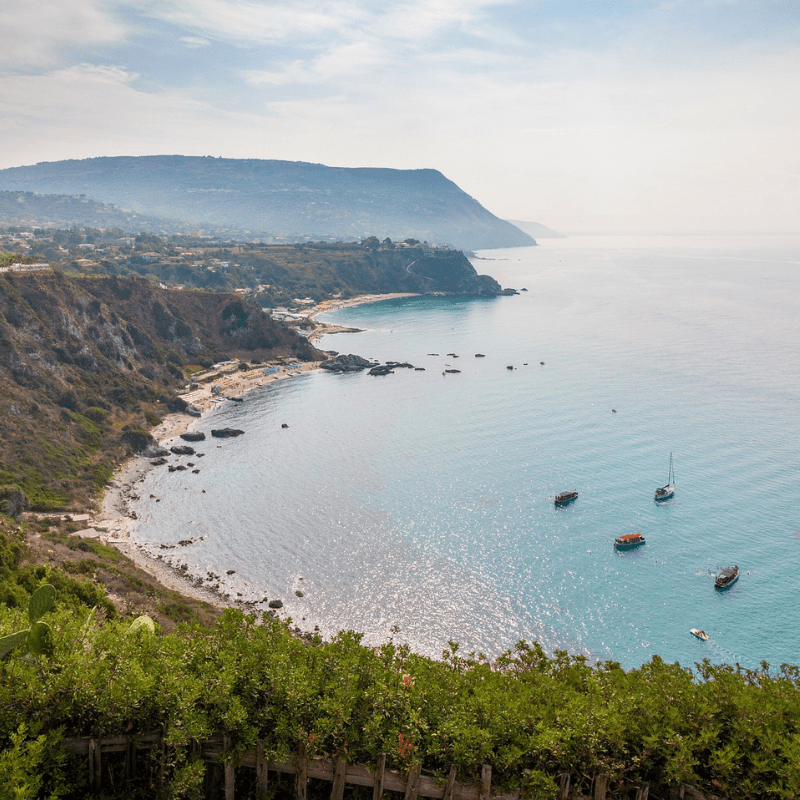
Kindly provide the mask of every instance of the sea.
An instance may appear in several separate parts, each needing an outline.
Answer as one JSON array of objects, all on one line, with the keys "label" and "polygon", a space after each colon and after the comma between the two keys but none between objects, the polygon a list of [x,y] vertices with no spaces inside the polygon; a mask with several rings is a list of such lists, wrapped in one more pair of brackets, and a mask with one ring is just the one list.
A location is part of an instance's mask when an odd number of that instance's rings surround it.
[{"label": "sea", "polygon": [[[321,318],[362,332],[324,336],[319,348],[412,364],[388,375],[308,373],[250,392],[243,403],[225,402],[194,425],[197,431],[229,426],[246,431],[240,438],[203,441],[195,473],[154,468],[139,487],[137,542],[194,579],[262,609],[278,598],[292,623],[330,638],[341,630],[357,630],[369,646],[392,640],[436,658],[455,641],[461,652],[495,657],[521,640],[635,668],[655,656],[690,667],[703,660],[746,666],[800,664],[800,236],[674,236],[582,236],[541,240],[539,246],[478,252],[472,264],[520,294],[489,299],[435,296],[403,298],[341,309]],[[713,587],[719,569],[737,564],[741,578],[725,592]],[[640,531],[647,543],[626,553],[615,550],[615,537]],[[672,455],[676,492],[667,502],[654,502],[654,490],[666,483]],[[559,508],[553,496],[565,490],[578,490],[578,500]],[[709,642],[692,636],[692,627],[706,631]]]}]

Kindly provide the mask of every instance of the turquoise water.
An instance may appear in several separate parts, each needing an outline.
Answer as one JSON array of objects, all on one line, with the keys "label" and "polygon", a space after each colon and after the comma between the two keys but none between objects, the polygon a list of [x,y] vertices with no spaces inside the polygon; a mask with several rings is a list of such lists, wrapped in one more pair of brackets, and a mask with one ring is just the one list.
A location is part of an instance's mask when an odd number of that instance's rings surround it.
[{"label": "turquoise water", "polygon": [[[327,336],[319,346],[383,360],[408,361],[426,371],[399,370],[389,377],[312,373],[248,395],[245,403],[224,406],[195,426],[201,430],[230,425],[247,431],[240,439],[206,442],[200,475],[154,470],[140,492],[162,499],[140,503],[140,538],[153,546],[206,537],[186,547],[159,551],[202,578],[210,570],[223,576],[228,591],[244,600],[280,597],[296,622],[329,635],[342,628],[361,630],[367,643],[385,641],[397,625],[396,639],[436,656],[451,638],[467,649],[494,655],[524,638],[636,667],[655,653],[672,662],[800,663],[798,592],[800,439],[800,237],[578,237],[543,241],[539,247],[486,251],[473,263],[505,285],[529,289],[518,296],[492,299],[410,298],[344,309],[325,318],[365,332]],[[666,480],[671,451],[678,485],[674,499],[656,505],[652,491]],[[713,588],[713,573],[735,563],[742,569],[740,581],[723,594]],[[623,554],[613,551],[614,536],[641,530],[647,545]],[[553,494],[575,488],[581,496],[567,507],[554,507]],[[702,627],[712,639],[704,644],[688,633]]]}]

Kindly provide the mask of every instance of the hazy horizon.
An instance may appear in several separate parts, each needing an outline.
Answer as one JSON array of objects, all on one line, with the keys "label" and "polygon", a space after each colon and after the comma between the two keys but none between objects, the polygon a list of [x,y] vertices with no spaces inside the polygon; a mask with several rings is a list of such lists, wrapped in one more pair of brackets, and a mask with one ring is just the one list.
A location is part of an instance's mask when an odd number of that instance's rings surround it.
[{"label": "hazy horizon", "polygon": [[175,154],[292,160],[344,167],[435,168],[500,218],[539,222],[560,232],[800,233],[800,106],[796,96],[800,67],[800,7],[790,0],[411,0],[386,4],[367,0],[300,0],[290,5],[267,0],[90,0],[78,5],[59,0],[36,4],[7,0],[0,11],[0,168],[94,156]]}]

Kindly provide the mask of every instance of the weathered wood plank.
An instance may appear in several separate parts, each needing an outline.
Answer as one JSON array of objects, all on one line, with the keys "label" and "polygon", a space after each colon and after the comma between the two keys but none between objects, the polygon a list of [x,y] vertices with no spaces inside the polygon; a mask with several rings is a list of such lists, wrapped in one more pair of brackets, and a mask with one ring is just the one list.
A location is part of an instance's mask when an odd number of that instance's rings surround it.
[{"label": "weathered wood plank", "polygon": [[491,793],[491,766],[485,763],[482,768],[479,800],[489,800]]},{"label": "weathered wood plank", "polygon": [[569,773],[561,773],[559,781],[559,785],[558,800],[568,800],[569,797],[571,777]]},{"label": "weathered wood plank", "polygon": [[346,772],[347,767],[346,763],[342,758],[338,758],[336,763],[335,774],[332,787],[331,800],[343,800]]},{"label": "weathered wood plank", "polygon": [[593,796],[594,800],[606,800],[608,778],[604,775],[595,775],[594,792]]},{"label": "weathered wood plank", "polygon": [[414,762],[409,770],[405,791],[405,800],[417,800],[419,793],[419,787],[421,771],[421,762]]},{"label": "weathered wood plank", "polygon": [[295,757],[296,771],[296,791],[295,789],[296,800],[307,800],[308,761],[306,754],[305,746],[301,746],[299,754]]},{"label": "weathered wood plank", "polygon": [[267,764],[264,758],[264,749],[263,740],[259,739],[257,743],[256,760],[257,792],[261,795],[265,795],[268,789],[268,769]]},{"label": "weathered wood plank", "polygon": [[94,739],[90,739],[88,752],[89,762],[89,781],[95,792],[101,792],[101,761],[100,746],[98,741]]},{"label": "weathered wood plank", "polygon": [[642,784],[637,790],[635,800],[648,800],[649,792],[649,784]]},{"label": "weathered wood plank", "polygon": [[[225,800],[235,800],[235,778],[234,767],[231,761],[224,762],[224,784]],[[223,752],[227,753],[230,748],[230,740],[228,736],[223,736]]]},{"label": "weathered wood plank", "polygon": [[453,800],[454,796],[455,779],[458,771],[454,763],[451,767],[447,783],[444,790],[443,800]]},{"label": "weathered wood plank", "polygon": [[384,752],[379,753],[374,778],[373,800],[382,800],[384,789],[384,781],[386,762],[386,753]]}]

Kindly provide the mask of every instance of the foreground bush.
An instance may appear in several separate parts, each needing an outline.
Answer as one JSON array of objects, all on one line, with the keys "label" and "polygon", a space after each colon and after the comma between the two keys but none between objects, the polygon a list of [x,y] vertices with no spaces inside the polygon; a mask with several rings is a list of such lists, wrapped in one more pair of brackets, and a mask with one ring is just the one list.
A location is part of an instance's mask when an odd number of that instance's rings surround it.
[{"label": "foreground bush", "polygon": [[[394,767],[403,768],[420,759],[425,769],[445,775],[454,762],[463,780],[478,777],[482,763],[491,763],[496,789],[527,786],[534,797],[553,797],[556,775],[567,771],[588,782],[593,774],[608,774],[611,786],[649,782],[655,786],[689,782],[732,797],[800,797],[800,694],[796,667],[752,672],[704,663],[695,671],[664,663],[658,658],[628,673],[611,661],[591,667],[584,659],[559,652],[549,658],[538,645],[522,644],[493,663],[460,656],[456,644],[437,662],[390,643],[374,649],[361,646],[359,634],[343,633],[330,643],[305,643],[292,636],[282,623],[229,610],[212,630],[187,626],[169,635],[154,634],[145,626],[104,619],[103,614],[62,609],[47,615],[52,634],[52,656],[32,657],[15,651],[0,662],[0,764],[30,787],[25,797],[88,797],[85,764],[62,756],[52,742],[59,737],[162,731],[168,745],[182,745],[219,731],[231,734],[236,759],[264,740],[267,758],[283,758],[303,744],[311,755],[341,755],[352,763],[374,763],[379,752],[387,752]],[[180,786],[193,787],[186,796],[199,796],[187,750],[177,752],[158,792],[169,797]],[[0,637],[27,626],[23,609],[0,606]],[[154,786],[142,785],[137,791],[154,797]]]}]

